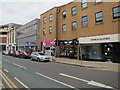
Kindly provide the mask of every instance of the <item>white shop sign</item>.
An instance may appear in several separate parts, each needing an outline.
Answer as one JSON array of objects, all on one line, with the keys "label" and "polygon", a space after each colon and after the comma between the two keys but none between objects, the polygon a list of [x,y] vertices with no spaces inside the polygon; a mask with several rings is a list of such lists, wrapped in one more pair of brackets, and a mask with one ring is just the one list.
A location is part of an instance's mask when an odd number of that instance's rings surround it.
[{"label": "white shop sign", "polygon": [[110,34],[108,35],[103,35],[97,36],[83,37],[78,38],[80,44],[93,43],[100,43],[113,42],[120,42],[120,34]]}]

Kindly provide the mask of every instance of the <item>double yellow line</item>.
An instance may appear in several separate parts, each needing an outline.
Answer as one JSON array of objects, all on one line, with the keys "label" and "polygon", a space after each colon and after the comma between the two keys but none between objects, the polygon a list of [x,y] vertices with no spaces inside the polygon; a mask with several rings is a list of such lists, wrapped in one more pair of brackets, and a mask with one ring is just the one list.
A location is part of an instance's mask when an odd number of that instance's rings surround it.
[{"label": "double yellow line", "polygon": [[19,88],[6,76],[0,69],[0,74],[3,79],[9,88],[11,88],[11,90],[15,90],[13,89],[19,90]]}]

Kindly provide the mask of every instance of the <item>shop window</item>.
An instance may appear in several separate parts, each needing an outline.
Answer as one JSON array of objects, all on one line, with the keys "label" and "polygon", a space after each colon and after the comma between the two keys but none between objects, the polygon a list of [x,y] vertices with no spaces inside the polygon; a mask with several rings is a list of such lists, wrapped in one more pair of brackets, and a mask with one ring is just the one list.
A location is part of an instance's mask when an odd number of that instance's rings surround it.
[{"label": "shop window", "polygon": [[120,6],[116,7],[114,7],[113,10],[113,19],[120,18]]},{"label": "shop window", "polygon": [[49,21],[52,21],[52,14],[50,14],[49,17]]},{"label": "shop window", "polygon": [[75,15],[76,13],[76,6],[74,7],[72,7],[72,15]]},{"label": "shop window", "polygon": [[100,12],[95,13],[95,20],[96,24],[98,22],[103,22],[103,12],[102,11]]},{"label": "shop window", "polygon": [[62,13],[62,17],[65,18],[66,18],[66,11],[63,11]]},{"label": "shop window", "polygon": [[44,27],[43,31],[43,35],[46,35],[46,29]]},{"label": "shop window", "polygon": [[43,18],[43,23],[46,23],[46,17]]},{"label": "shop window", "polygon": [[52,33],[52,26],[50,26],[49,29],[49,33]]},{"label": "shop window", "polygon": [[66,30],[66,24],[63,24],[62,29],[64,33]]},{"label": "shop window", "polygon": [[72,30],[76,30],[76,21],[74,22],[72,22]]},{"label": "shop window", "polygon": [[87,0],[82,0],[82,8],[88,7],[87,6]]},{"label": "shop window", "polygon": [[88,25],[88,20],[87,16],[83,16],[82,19],[82,26],[84,26]]}]

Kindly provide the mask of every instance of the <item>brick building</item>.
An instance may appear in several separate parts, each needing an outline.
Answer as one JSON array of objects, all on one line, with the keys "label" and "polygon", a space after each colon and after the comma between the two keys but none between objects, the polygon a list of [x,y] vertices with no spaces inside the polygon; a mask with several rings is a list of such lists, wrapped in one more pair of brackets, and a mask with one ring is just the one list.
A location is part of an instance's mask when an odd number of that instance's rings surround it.
[{"label": "brick building", "polygon": [[[104,2],[96,0],[96,2],[88,2],[85,0],[80,1],[82,2],[78,2],[74,1],[62,6],[58,7],[56,7],[42,14],[41,15],[41,21],[40,19],[41,25],[41,29],[40,27],[41,33],[41,42],[42,50],[48,50],[51,52],[52,52],[50,48],[44,48],[44,46],[48,46],[46,45],[53,46],[50,44],[46,44],[53,42],[49,40],[56,40],[56,48],[57,56],[63,57],[67,57],[88,60],[112,61],[117,62],[120,60],[120,48],[119,50],[120,44],[119,38],[120,36],[120,2]],[[51,23],[50,20],[50,15],[51,13],[55,15],[52,17],[53,21]],[[55,28],[52,28],[52,33],[50,33],[51,30],[51,26]],[[45,22],[45,23],[42,22],[46,21]],[[50,42],[45,42],[48,41]]]}]

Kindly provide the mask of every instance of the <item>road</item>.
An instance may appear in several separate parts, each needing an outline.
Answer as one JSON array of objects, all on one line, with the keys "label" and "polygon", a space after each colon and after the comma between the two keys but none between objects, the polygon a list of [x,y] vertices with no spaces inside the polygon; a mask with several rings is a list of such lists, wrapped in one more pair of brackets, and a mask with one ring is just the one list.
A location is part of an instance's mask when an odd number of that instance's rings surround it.
[{"label": "road", "polygon": [[[29,59],[23,59],[15,57],[2,55],[2,69],[1,74],[4,73],[5,80],[4,78],[3,81],[3,88],[10,88],[10,85],[11,85],[12,88],[17,88],[15,87],[22,88],[31,88],[29,89],[36,88],[64,88],[73,89],[92,88],[103,88],[118,89],[118,72],[108,71],[91,69],[85,68],[69,65],[62,64],[51,62],[42,62],[32,61]],[[9,82],[11,84],[9,85],[7,84],[6,83],[5,79],[8,79],[5,76],[6,75],[9,78],[14,85],[13,85]]]}]

